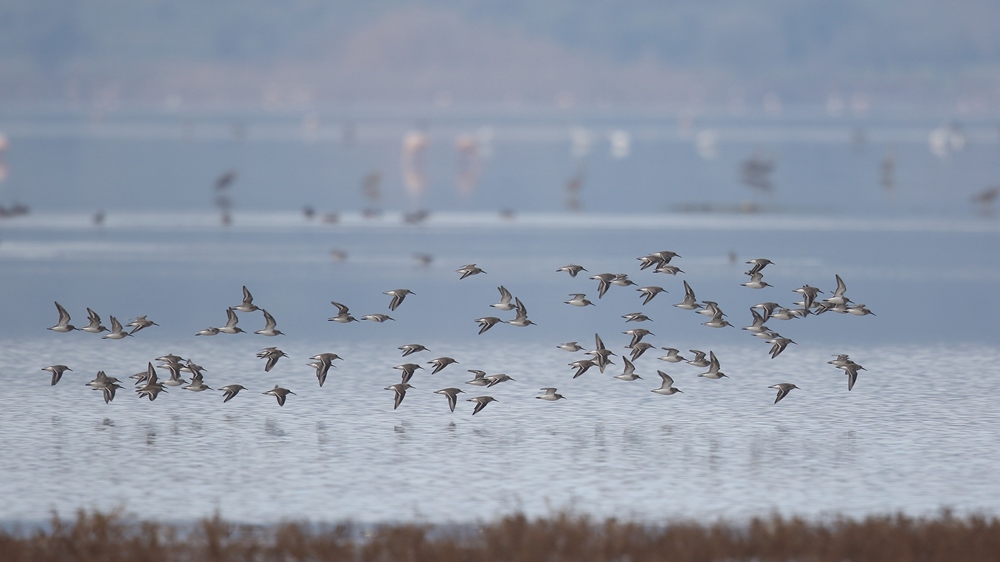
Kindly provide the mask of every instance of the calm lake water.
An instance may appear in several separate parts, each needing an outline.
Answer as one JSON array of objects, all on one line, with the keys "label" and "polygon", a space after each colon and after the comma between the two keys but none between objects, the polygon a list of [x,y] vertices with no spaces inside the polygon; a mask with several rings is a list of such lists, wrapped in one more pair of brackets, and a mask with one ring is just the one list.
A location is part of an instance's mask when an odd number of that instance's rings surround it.
[{"label": "calm lake water", "polygon": [[[591,156],[580,213],[563,210],[565,178],[576,169],[564,127],[496,125],[496,143],[475,194],[464,200],[430,188],[420,205],[432,211],[420,224],[406,224],[400,214],[416,204],[403,198],[375,220],[362,217],[358,179],[370,167],[363,156],[400,149],[393,127],[358,124],[355,146],[321,136],[308,142],[276,125],[269,137],[251,123],[239,141],[195,127],[193,138],[171,138],[185,127],[160,117],[136,131],[8,118],[7,195],[33,206],[31,215],[0,221],[0,337],[5,349],[0,371],[6,406],[0,410],[0,521],[36,521],[81,507],[124,508],[143,517],[184,520],[218,513],[236,520],[471,521],[517,511],[539,516],[562,509],[643,520],[736,518],[773,512],[806,515],[933,512],[941,508],[997,513],[1000,494],[997,392],[1000,352],[995,320],[1000,314],[1000,222],[969,204],[968,194],[996,181],[996,139],[968,125],[969,147],[943,158],[931,154],[921,123],[872,124],[860,156],[849,141],[853,124],[720,124],[720,156],[700,157],[673,129],[639,129],[628,157]],[[123,380],[168,352],[204,365],[209,387],[240,383],[248,388],[225,405],[220,392],[171,389],[153,402],[137,399],[129,381],[110,405],[85,385],[100,369]],[[804,283],[832,292],[838,274],[846,281],[849,297],[876,312],[864,317],[831,313],[788,321],[770,320],[767,325],[798,343],[771,360],[768,345],[737,328],[750,324],[749,306],[766,300],[791,305]],[[655,348],[634,361],[641,381],[618,381],[630,327],[650,328],[646,341],[665,348],[714,350],[728,379],[700,379],[703,368],[660,361]],[[57,318],[54,300],[66,307],[79,327],[88,309],[127,321],[143,313],[160,324],[121,341],[47,331]],[[227,307],[239,304],[245,284],[287,335],[194,336],[201,328],[224,325]],[[295,161],[260,159],[265,151],[298,157],[307,177],[326,157],[327,184],[344,185],[336,224],[303,217],[298,207],[311,201],[324,213],[314,182],[295,173]],[[780,155],[773,194],[758,194],[736,181],[735,167],[760,144]],[[597,272],[626,272],[639,286],[658,285],[668,290],[643,306],[634,287],[614,287],[599,300],[595,281],[554,271],[571,261]],[[475,317],[514,315],[493,309],[501,284],[524,301],[535,327],[499,325],[480,336]],[[887,195],[876,179],[878,163],[891,143],[913,163],[911,188]],[[614,352],[615,365],[574,378],[569,363],[585,356],[555,348],[571,339],[592,350],[596,332]],[[239,169],[232,226],[224,227],[211,207],[212,180],[229,165]],[[419,370],[399,410],[385,387],[400,380],[397,365],[441,356],[459,360],[435,375]],[[709,329],[706,317],[673,307],[682,298],[685,279],[701,299],[717,301],[736,328]],[[498,399],[473,418],[472,403],[460,400],[454,413],[434,390],[451,386]],[[639,270],[638,255],[676,250],[677,277]],[[331,300],[346,303],[354,315],[388,312],[395,322],[334,324]],[[769,257],[765,290],[746,289],[745,259]],[[343,356],[320,388],[308,358],[324,351]],[[843,352],[865,367],[850,393],[845,375],[826,361]],[[467,385],[471,368],[515,378],[488,389]],[[750,200],[762,212],[678,212],[686,201],[725,211]],[[287,353],[268,374],[255,353],[273,344]],[[166,167],[184,168],[188,156],[202,168],[198,186],[182,171],[164,181]],[[670,373],[683,393],[660,397],[657,369]],[[404,287],[415,292],[393,313],[383,291]],[[294,391],[283,408],[262,393],[277,383]],[[62,363],[73,369],[54,387],[42,367]],[[783,381],[801,386],[776,405],[770,385]],[[261,312],[239,314],[241,328],[262,329]],[[475,262],[487,273],[461,280],[454,269]],[[597,305],[580,309],[562,303],[580,291]],[[398,346],[419,342],[432,350],[402,358]],[[551,385],[567,398],[555,403],[534,398]],[[651,322],[625,322],[623,313],[645,311]],[[673,177],[705,180],[703,188],[678,186]],[[146,168],[150,185],[122,181]],[[266,170],[276,181],[268,187],[250,169]],[[429,158],[428,175],[452,171]],[[449,122],[429,126],[432,133],[466,124]],[[98,207],[108,212],[100,227],[91,222]],[[402,189],[387,170],[385,190]],[[553,179],[545,190],[526,177]],[[841,169],[839,180],[813,171]],[[434,257],[428,266],[417,261],[416,252]],[[937,169],[933,180],[913,169]]]}]

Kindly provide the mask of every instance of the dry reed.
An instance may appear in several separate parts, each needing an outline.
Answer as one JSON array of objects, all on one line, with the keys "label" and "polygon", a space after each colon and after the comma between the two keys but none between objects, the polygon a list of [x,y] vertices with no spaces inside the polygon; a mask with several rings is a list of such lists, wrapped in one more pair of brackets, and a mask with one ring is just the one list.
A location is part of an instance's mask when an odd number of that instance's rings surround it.
[{"label": "dry reed", "polygon": [[975,516],[959,517],[947,512],[931,518],[914,518],[903,515],[871,516],[861,519],[839,518],[821,522],[777,516],[756,518],[742,524],[677,522],[657,526],[613,519],[597,521],[587,516],[563,513],[537,519],[515,514],[484,525],[438,526],[423,524],[390,524],[363,528],[345,523],[331,527],[289,522],[265,526],[228,523],[217,516],[187,526],[136,520],[121,512],[80,512],[70,521],[54,515],[46,527],[29,530],[0,529],[0,560],[5,562],[90,561],[246,561],[457,562],[542,561],[546,562],[747,561],[923,561],[1000,560],[1000,521],[995,517]]}]

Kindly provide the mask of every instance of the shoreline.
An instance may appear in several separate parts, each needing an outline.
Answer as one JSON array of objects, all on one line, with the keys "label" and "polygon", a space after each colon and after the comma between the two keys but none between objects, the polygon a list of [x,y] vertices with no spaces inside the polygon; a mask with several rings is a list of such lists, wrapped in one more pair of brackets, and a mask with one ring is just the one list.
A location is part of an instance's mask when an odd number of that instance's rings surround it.
[{"label": "shoreline", "polygon": [[83,560],[398,560],[447,562],[453,560],[575,560],[841,560],[989,560],[1000,551],[1000,517],[981,515],[955,515],[947,509],[932,517],[913,517],[897,513],[856,518],[836,516],[817,521],[777,515],[752,518],[742,523],[723,520],[713,522],[673,521],[658,525],[613,518],[599,519],[566,511],[535,519],[517,513],[484,523],[438,525],[418,522],[365,525],[352,523],[286,522],[260,525],[233,523],[216,516],[189,524],[167,523],[137,519],[123,511],[100,512],[79,510],[72,519],[53,515],[46,528],[0,527],[0,558],[6,561]]}]

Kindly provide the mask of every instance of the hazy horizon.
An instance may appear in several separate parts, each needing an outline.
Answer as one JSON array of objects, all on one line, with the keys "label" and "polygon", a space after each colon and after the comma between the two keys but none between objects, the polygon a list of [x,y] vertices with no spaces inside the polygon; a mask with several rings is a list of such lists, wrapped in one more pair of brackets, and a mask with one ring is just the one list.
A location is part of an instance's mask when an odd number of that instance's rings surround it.
[{"label": "hazy horizon", "polygon": [[992,22],[1000,20],[1000,7],[985,1],[943,5],[931,2],[818,2],[806,6],[787,0],[748,4],[727,0],[715,2],[630,3],[628,9],[607,0],[576,2],[508,2],[498,5],[467,0],[382,1],[365,3],[300,1],[275,5],[263,1],[212,3],[154,1],[138,5],[118,0],[72,2],[11,0],[0,7],[0,103],[45,101],[105,105],[146,103],[172,106],[237,103],[263,106],[380,103],[579,107],[677,104],[740,107],[815,105],[860,110],[873,105],[944,105],[965,113],[996,111],[1000,86],[1000,38],[992,32]]}]

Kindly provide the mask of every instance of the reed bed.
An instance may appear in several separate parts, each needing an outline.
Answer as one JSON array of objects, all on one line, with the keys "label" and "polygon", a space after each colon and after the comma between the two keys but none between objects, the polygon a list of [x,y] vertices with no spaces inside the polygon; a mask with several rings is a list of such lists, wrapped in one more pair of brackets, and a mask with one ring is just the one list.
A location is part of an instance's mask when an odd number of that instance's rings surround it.
[{"label": "reed bed", "polygon": [[931,518],[915,518],[902,515],[870,516],[863,519],[837,518],[821,522],[774,516],[737,523],[675,522],[660,526],[612,519],[596,520],[587,516],[565,513],[535,519],[513,514],[488,524],[468,525],[389,524],[373,526],[285,523],[263,526],[228,523],[217,516],[186,525],[137,520],[119,511],[108,513],[79,511],[71,521],[55,515],[47,526],[26,530],[0,529],[0,561],[90,561],[261,561],[444,562],[543,561],[547,562],[742,561],[921,561],[1000,560],[1000,520],[993,516],[955,516],[947,512]]}]

